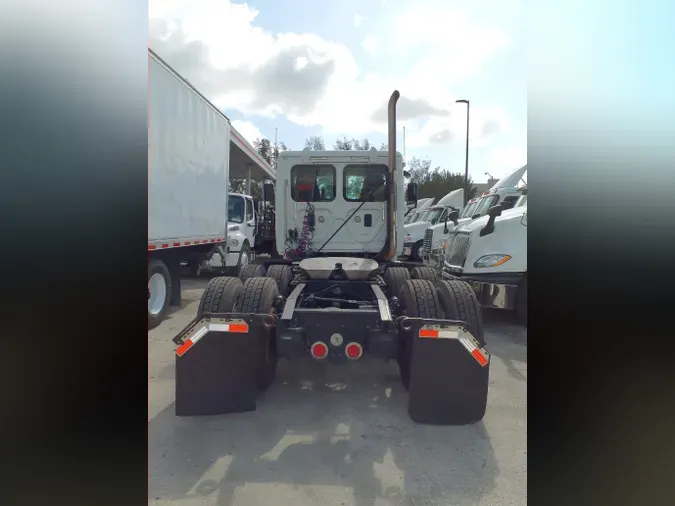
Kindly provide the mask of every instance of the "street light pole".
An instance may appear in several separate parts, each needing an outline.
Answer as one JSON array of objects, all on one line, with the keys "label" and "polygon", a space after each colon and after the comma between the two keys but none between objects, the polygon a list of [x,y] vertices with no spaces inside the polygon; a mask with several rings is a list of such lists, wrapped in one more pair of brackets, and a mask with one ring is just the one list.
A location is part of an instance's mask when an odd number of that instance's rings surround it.
[{"label": "street light pole", "polygon": [[469,199],[468,167],[469,159],[469,132],[470,110],[470,100],[461,99],[456,101],[456,103],[462,103],[466,104],[467,108],[466,117],[466,135],[465,168],[465,179],[464,202],[465,206]]}]

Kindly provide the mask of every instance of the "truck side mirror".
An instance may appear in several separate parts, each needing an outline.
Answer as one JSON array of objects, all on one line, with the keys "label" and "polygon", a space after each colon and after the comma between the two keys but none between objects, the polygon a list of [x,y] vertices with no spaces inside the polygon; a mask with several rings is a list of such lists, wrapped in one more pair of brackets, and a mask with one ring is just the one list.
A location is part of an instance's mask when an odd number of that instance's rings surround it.
[{"label": "truck side mirror", "polygon": [[412,204],[417,202],[418,198],[418,184],[414,182],[410,182],[407,186],[405,195],[406,199],[406,204]]},{"label": "truck side mirror", "polygon": [[455,226],[459,225],[458,224],[459,210],[455,209],[454,209],[449,213],[448,218],[451,222],[452,221]]},{"label": "truck side mirror", "polygon": [[501,205],[497,205],[490,208],[488,212],[489,220],[485,227],[480,231],[479,235],[482,237],[490,234],[494,232],[495,227],[494,225],[496,217],[501,216],[503,209]]},{"label": "truck side mirror", "polygon": [[275,199],[274,190],[274,185],[271,183],[265,183],[263,187],[263,200],[270,203],[274,204],[274,197]]}]

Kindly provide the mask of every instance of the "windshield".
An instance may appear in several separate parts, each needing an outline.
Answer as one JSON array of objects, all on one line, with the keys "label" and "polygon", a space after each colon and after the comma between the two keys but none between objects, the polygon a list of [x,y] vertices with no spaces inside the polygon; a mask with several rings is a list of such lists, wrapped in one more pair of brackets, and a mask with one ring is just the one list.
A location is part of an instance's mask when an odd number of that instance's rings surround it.
[{"label": "windshield", "polygon": [[464,218],[473,216],[473,213],[476,208],[478,204],[478,201],[476,201],[468,204],[461,213],[459,217],[460,218]]},{"label": "windshield", "polygon": [[245,205],[244,198],[240,196],[236,196],[230,195],[228,199],[228,221],[236,223],[243,223],[244,219]]},{"label": "windshield", "polygon": [[432,224],[436,224],[439,220],[441,216],[445,209],[441,208],[442,209],[433,209],[429,210],[424,219],[424,221],[430,222]]},{"label": "windshield", "polygon": [[478,202],[477,206],[473,213],[473,217],[481,217],[487,214],[488,210],[498,202],[500,196],[494,195],[489,195],[480,198]]}]

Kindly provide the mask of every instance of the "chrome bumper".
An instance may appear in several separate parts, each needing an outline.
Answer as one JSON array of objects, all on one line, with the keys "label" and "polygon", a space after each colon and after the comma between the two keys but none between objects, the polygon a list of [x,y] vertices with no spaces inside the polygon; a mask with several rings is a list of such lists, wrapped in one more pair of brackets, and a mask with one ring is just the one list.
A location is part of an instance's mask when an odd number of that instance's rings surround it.
[{"label": "chrome bumper", "polygon": [[475,293],[478,301],[481,306],[501,309],[511,310],[515,309],[518,289],[518,285],[487,283],[453,275],[444,270],[442,274],[443,279],[454,279],[466,282],[471,286]]}]

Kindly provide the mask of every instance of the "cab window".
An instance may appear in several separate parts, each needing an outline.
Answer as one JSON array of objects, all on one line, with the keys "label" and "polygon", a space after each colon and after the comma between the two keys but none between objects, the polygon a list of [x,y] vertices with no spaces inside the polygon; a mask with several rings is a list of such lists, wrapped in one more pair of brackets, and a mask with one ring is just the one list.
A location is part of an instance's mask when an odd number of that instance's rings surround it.
[{"label": "cab window", "polygon": [[254,216],[253,203],[251,199],[246,199],[246,221],[249,222],[253,220]]},{"label": "cab window", "polygon": [[380,164],[360,164],[356,165],[348,165],[344,168],[343,175],[343,197],[345,201],[352,202],[382,202],[386,201],[386,182],[387,166]]},{"label": "cab window", "polygon": [[296,202],[329,202],[335,200],[335,191],[336,171],[334,166],[330,165],[294,165],[291,170],[291,197]]}]

